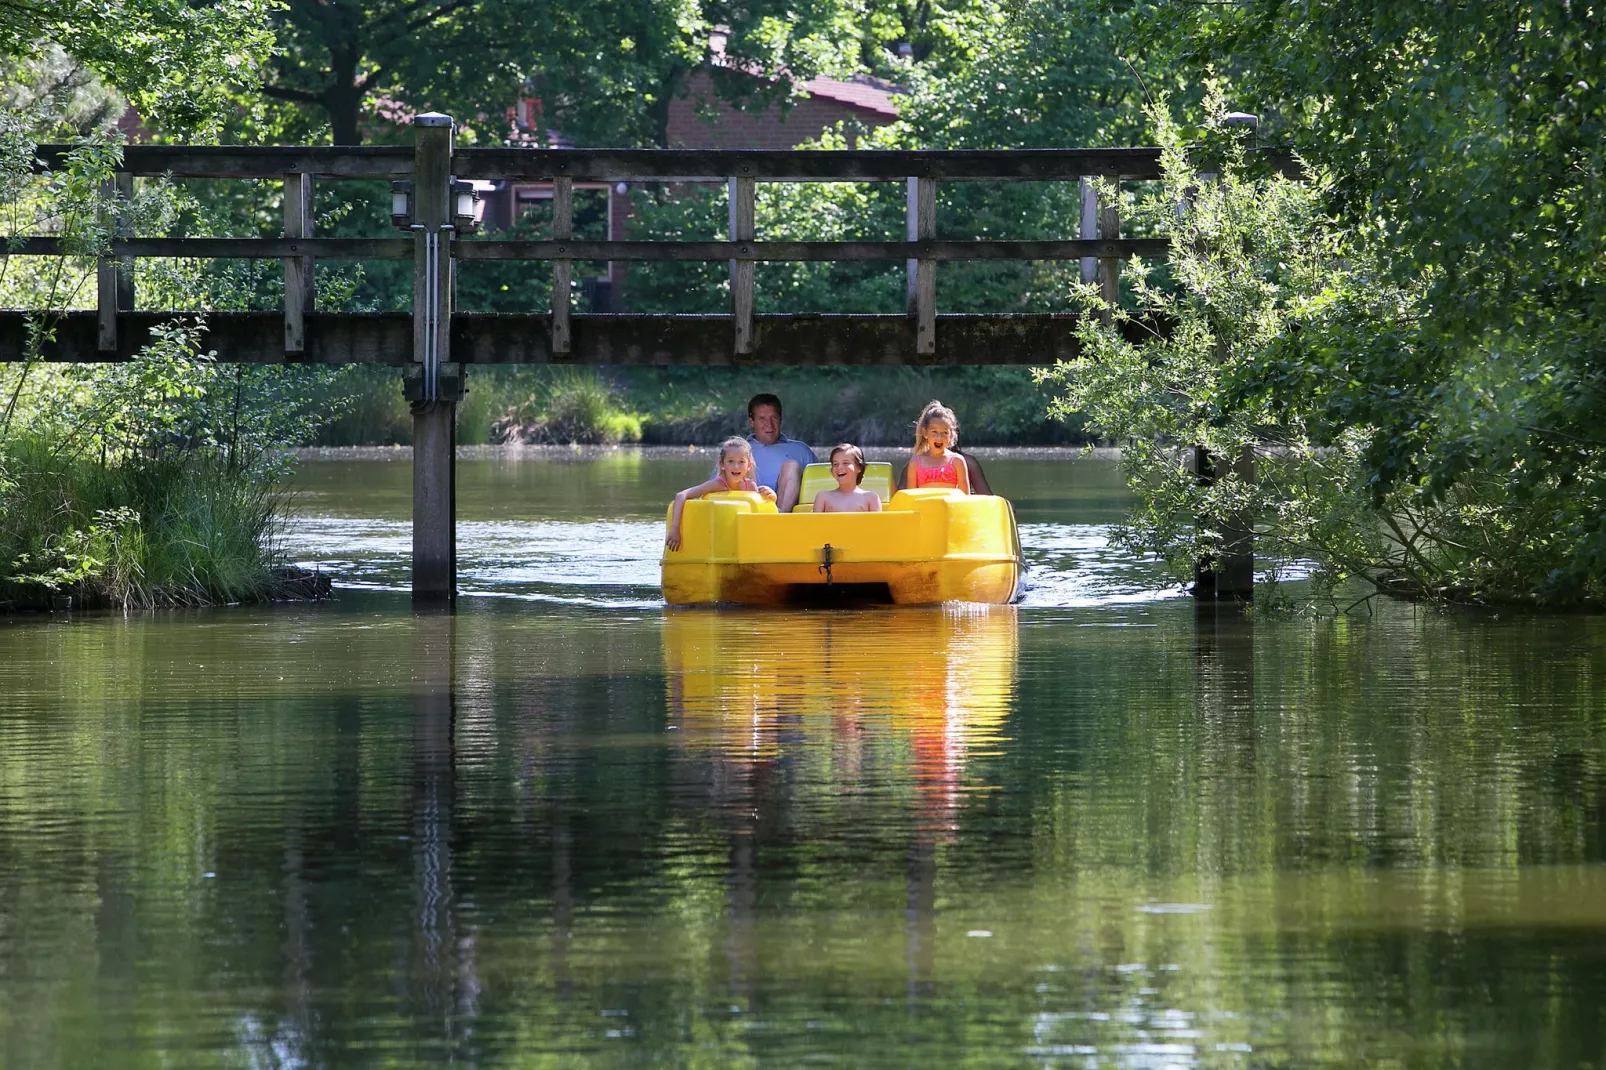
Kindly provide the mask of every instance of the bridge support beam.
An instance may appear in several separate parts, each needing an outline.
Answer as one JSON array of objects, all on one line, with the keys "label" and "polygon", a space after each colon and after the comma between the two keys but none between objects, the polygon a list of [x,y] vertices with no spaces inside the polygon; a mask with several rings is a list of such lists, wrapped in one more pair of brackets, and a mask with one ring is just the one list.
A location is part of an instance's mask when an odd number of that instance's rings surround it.
[{"label": "bridge support beam", "polygon": [[448,362],[440,370],[437,395],[433,401],[424,399],[423,369],[418,364],[405,369],[404,392],[411,405],[413,417],[413,483],[412,594],[415,604],[454,605],[456,593],[456,556],[455,415],[464,391],[462,365]]},{"label": "bridge support beam", "polygon": [[413,416],[413,602],[453,605],[456,591],[455,520],[455,414],[464,387],[461,365],[450,361],[450,329],[453,300],[452,240],[454,236],[451,165],[454,125],[450,117],[434,112],[414,117],[415,135],[411,228],[415,236],[415,279],[413,309],[414,363],[407,367],[404,388]]},{"label": "bridge support beam", "polygon": [[[1235,515],[1223,523],[1223,551],[1214,562],[1201,562],[1196,568],[1192,593],[1196,599],[1247,603],[1253,600],[1254,580],[1254,551],[1253,516]],[[1198,482],[1208,485],[1228,475],[1251,484],[1257,479],[1254,446],[1246,446],[1230,464],[1201,447],[1193,447],[1193,469]]]}]

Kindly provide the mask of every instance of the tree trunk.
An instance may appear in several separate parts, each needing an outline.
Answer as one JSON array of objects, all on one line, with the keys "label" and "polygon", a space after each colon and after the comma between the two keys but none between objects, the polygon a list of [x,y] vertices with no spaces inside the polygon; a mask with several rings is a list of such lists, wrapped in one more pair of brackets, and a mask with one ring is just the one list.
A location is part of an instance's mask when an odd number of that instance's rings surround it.
[{"label": "tree trunk", "polygon": [[334,145],[360,145],[361,141],[358,125],[358,116],[365,91],[358,87],[356,74],[357,52],[353,47],[331,48],[332,83],[320,96],[329,117]]},{"label": "tree trunk", "polygon": [[679,91],[681,83],[690,70],[679,63],[672,65],[658,86],[654,101],[647,106],[655,148],[670,148],[668,131],[671,102]]}]

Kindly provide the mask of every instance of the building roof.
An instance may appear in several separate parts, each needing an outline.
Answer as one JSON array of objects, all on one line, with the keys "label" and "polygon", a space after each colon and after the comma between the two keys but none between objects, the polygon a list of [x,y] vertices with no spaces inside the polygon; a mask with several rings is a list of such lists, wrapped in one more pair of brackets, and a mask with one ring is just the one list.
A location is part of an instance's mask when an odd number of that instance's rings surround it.
[{"label": "building roof", "polygon": [[866,75],[856,75],[849,82],[825,77],[818,77],[803,83],[800,88],[811,96],[823,98],[866,110],[889,119],[897,119],[898,113],[894,97],[900,90],[890,84]]}]

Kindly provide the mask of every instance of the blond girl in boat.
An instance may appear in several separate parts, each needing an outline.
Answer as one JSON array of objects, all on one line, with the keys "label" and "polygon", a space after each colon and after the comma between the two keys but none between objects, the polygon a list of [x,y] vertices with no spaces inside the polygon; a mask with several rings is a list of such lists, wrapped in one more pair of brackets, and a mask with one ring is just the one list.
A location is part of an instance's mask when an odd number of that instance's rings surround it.
[{"label": "blond girl in boat", "polygon": [[681,542],[681,524],[686,501],[721,491],[755,491],[765,500],[774,502],[776,495],[772,488],[757,484],[753,477],[756,467],[750,444],[744,437],[732,436],[721,444],[718,468],[715,478],[677,493],[674,498],[669,527],[665,542],[670,551],[679,550]]},{"label": "blond girl in boat", "polygon": [[814,512],[881,512],[881,503],[878,495],[861,487],[866,465],[862,451],[854,445],[843,443],[834,447],[829,454],[831,472],[838,485],[836,490],[818,492],[812,506]]},{"label": "blond girl in boat", "polygon": [[966,459],[951,448],[957,444],[959,424],[953,411],[934,399],[925,407],[916,423],[914,454],[906,465],[904,486],[915,489],[923,487],[954,487],[967,494],[972,493]]}]

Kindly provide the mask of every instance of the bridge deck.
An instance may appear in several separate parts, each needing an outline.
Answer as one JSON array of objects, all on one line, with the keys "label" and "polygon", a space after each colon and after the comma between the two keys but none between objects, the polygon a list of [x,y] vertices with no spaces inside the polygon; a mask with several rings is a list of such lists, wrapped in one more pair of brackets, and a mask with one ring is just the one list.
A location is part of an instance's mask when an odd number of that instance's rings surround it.
[{"label": "bridge deck", "polygon": [[[551,315],[455,313],[450,324],[450,361],[476,366],[519,364],[731,366],[1049,365],[1076,355],[1076,315],[940,315],[935,318],[942,344],[932,355],[915,354],[914,331],[907,315],[755,314],[752,352],[736,355],[732,350],[732,315],[574,315],[570,322],[570,352],[553,352]],[[118,313],[115,350],[98,350],[99,315],[93,311],[75,311],[48,316],[51,336],[38,355],[46,362],[105,362],[131,359],[148,341],[153,327],[197,314],[206,327],[202,345],[224,362],[255,364],[348,363],[407,366],[415,363],[412,313],[307,313],[304,352],[287,356],[284,345],[284,315],[280,312],[187,313],[136,311]],[[0,362],[16,362],[27,358],[28,320],[41,314],[0,311]],[[1136,342],[1151,329],[1134,323],[1131,335]]]}]

